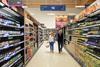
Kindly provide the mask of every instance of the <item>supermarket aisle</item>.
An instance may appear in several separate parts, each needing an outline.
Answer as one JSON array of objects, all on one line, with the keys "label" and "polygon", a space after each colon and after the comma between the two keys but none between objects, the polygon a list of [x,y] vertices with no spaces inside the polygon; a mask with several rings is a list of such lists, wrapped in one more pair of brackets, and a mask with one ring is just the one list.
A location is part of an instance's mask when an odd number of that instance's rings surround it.
[{"label": "supermarket aisle", "polygon": [[45,42],[44,43],[41,47],[36,54],[32,59],[27,65],[26,67],[80,67],[79,64],[66,52],[63,48],[63,52],[60,54],[59,54],[57,49],[56,46],[57,48],[57,43],[55,43],[55,52],[54,53],[50,53],[49,50],[49,48],[46,48],[45,45],[49,43]]}]

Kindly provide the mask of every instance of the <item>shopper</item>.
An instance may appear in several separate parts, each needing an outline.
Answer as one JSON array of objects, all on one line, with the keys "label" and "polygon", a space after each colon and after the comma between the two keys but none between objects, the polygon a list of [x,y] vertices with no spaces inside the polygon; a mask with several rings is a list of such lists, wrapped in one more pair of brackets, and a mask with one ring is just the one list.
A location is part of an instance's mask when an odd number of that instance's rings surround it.
[{"label": "shopper", "polygon": [[63,45],[63,34],[62,30],[59,30],[57,35],[58,47],[59,53],[63,52],[62,51]]},{"label": "shopper", "polygon": [[50,50],[52,52],[54,52],[54,34],[55,33],[51,32],[50,31],[49,38]]}]

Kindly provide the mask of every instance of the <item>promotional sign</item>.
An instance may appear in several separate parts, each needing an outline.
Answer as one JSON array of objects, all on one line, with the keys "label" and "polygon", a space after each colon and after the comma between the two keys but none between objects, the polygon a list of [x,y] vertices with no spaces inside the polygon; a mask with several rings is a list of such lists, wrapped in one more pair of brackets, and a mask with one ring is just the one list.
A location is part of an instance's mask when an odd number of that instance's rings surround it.
[{"label": "promotional sign", "polygon": [[65,11],[66,10],[66,6],[64,5],[40,5],[40,10],[43,11]]},{"label": "promotional sign", "polygon": [[65,24],[66,26],[67,20],[67,16],[63,15],[61,16],[56,16],[56,28],[57,30],[63,28],[64,26]]}]

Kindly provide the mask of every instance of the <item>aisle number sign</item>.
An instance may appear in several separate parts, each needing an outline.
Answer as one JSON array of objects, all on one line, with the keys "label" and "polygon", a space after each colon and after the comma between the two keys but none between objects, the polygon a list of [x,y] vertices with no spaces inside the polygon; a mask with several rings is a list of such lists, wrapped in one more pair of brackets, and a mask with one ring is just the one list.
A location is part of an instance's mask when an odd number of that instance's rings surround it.
[{"label": "aisle number sign", "polygon": [[63,15],[59,15],[61,16],[56,16],[56,23],[55,21],[56,25],[56,28],[57,30],[64,27],[66,25],[67,21],[67,16]]}]

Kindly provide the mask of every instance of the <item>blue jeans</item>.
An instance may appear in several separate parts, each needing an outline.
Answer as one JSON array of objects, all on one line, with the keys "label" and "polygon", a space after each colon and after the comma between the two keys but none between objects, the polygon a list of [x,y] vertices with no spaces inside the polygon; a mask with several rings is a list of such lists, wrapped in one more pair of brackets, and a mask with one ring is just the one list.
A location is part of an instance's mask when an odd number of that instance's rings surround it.
[{"label": "blue jeans", "polygon": [[54,48],[54,42],[49,42],[50,46],[50,50],[52,50],[53,52]]}]

